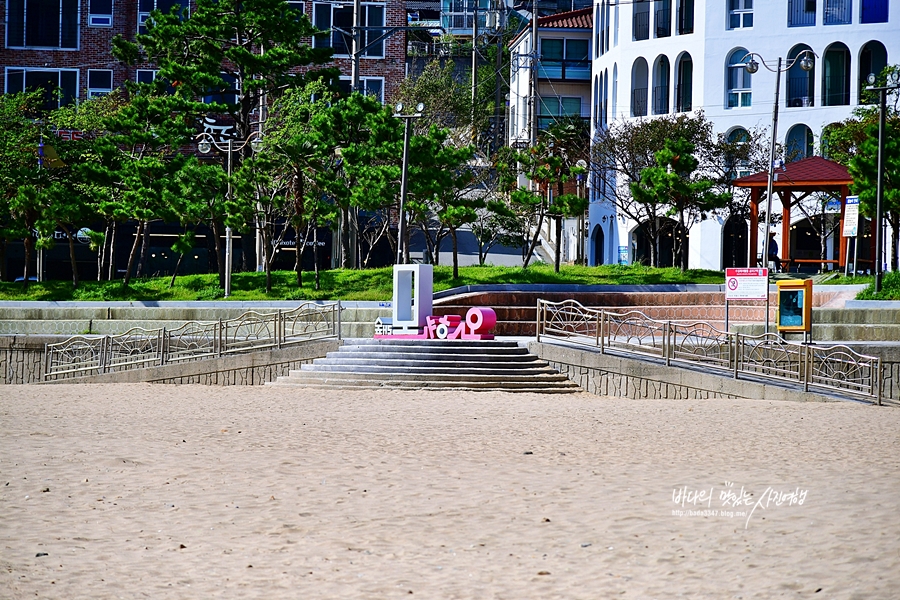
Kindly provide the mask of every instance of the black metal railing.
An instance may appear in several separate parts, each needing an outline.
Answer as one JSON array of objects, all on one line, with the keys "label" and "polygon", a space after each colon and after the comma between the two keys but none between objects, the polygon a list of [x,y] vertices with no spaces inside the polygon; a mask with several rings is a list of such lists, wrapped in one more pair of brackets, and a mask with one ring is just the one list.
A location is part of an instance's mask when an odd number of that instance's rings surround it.
[{"label": "black metal railing", "polygon": [[649,9],[649,5],[647,10],[635,13],[633,16],[633,37],[635,41],[645,40],[649,39],[649,24],[650,20]]},{"label": "black metal railing", "polygon": [[824,25],[850,24],[852,15],[852,0],[825,0],[824,21]]},{"label": "black metal railing", "polygon": [[551,60],[542,58],[539,62],[539,78],[552,79],[589,81],[591,73],[591,65],[589,60]]},{"label": "black metal railing", "polygon": [[675,112],[688,112],[692,110],[692,90],[690,86],[682,86],[680,85],[675,87]]},{"label": "black metal railing", "polygon": [[677,31],[679,35],[691,34],[694,30],[694,0],[680,0],[677,13]]},{"label": "black metal railing", "polygon": [[671,36],[671,8],[664,8],[655,11],[655,19],[656,37],[659,38]]},{"label": "black metal railing", "polygon": [[632,92],[632,116],[636,117],[643,116],[647,116],[647,98],[648,88],[635,88]]},{"label": "black metal railing", "polygon": [[814,91],[812,85],[812,78],[807,74],[800,76],[789,77],[786,102],[788,107],[807,107],[814,106]]},{"label": "black metal railing", "polygon": [[788,8],[788,26],[792,27],[815,26],[816,21],[815,2],[810,2],[810,0],[790,0]]},{"label": "black metal railing", "polygon": [[657,115],[666,114],[669,112],[669,100],[668,96],[669,92],[669,88],[668,84],[663,86],[654,86],[653,91],[653,114]]},{"label": "black metal railing", "polygon": [[847,84],[847,78],[842,75],[840,76],[826,76],[824,82],[824,100],[823,104],[826,106],[834,106],[849,105],[849,87]]}]

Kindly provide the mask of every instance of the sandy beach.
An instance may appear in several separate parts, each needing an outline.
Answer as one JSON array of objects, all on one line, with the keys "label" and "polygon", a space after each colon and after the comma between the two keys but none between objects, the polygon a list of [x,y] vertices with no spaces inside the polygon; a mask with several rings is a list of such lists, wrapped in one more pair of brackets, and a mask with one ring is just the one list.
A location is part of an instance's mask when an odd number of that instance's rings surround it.
[{"label": "sandy beach", "polygon": [[0,390],[0,598],[535,598],[898,598],[900,581],[900,410],[844,403],[810,404],[735,400],[669,401],[500,393],[332,392],[284,388],[135,385],[3,386]]}]

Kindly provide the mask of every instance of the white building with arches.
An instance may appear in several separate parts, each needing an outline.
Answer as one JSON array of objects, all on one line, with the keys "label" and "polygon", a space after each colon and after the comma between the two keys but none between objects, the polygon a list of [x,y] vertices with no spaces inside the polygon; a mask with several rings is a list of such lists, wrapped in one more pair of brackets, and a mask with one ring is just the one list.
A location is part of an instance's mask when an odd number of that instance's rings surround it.
[{"label": "white building with arches", "polygon": [[[776,74],[762,67],[753,76],[743,67],[749,53],[756,53],[774,67],[779,57],[789,60],[808,50],[816,54],[811,72],[801,70],[799,62],[781,74],[777,138],[791,157],[808,157],[819,149],[818,141],[825,126],[846,119],[860,103],[869,73],[879,73],[885,65],[900,62],[900,2],[887,0],[790,0],[773,2],[746,0],[635,0],[628,2],[601,0],[594,5],[592,52],[592,126],[595,131],[621,119],[638,119],[702,109],[717,131],[736,137],[751,127],[771,131]],[[588,250],[590,264],[632,262],[636,257],[638,224],[620,215],[597,186],[592,186]],[[727,225],[719,218],[711,218],[691,228],[689,242],[689,265],[693,268],[721,269],[730,265],[722,250]],[[776,199],[772,213],[781,212]],[[748,256],[761,250],[747,248]]]}]

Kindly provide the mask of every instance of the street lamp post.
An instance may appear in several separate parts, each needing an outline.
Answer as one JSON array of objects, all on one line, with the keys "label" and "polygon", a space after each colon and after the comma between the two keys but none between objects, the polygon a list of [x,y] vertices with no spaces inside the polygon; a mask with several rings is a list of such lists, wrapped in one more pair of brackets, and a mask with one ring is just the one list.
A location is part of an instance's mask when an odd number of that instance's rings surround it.
[{"label": "street lamp post", "polygon": [[884,240],[882,224],[883,216],[882,211],[884,187],[884,162],[886,115],[886,98],[888,91],[900,89],[900,74],[894,71],[889,74],[887,85],[878,87],[874,86],[877,77],[873,74],[869,74],[867,80],[869,84],[866,89],[870,91],[878,91],[880,95],[877,166],[876,210],[875,221],[875,238],[876,246],[874,260],[875,290],[876,294],[881,291],[883,275],[883,266],[882,257]]},{"label": "street lamp post", "polygon": [[[240,151],[249,144],[253,151],[258,151],[262,146],[262,140],[259,132],[252,132],[246,139],[238,141],[238,145],[234,145],[235,141],[231,136],[223,147],[209,132],[203,132],[195,137],[200,140],[198,144],[198,151],[203,154],[209,153],[214,147],[220,151],[227,152],[227,173],[228,177],[227,188],[227,198],[230,203],[232,199],[232,156],[234,151]],[[231,293],[231,284],[233,239],[231,227],[226,225],[225,287],[224,296],[229,297]]]},{"label": "street lamp post", "polygon": [[397,264],[406,264],[408,260],[408,249],[406,245],[406,221],[405,208],[408,185],[408,154],[412,119],[423,117],[424,104],[420,102],[416,106],[416,113],[406,115],[402,113],[404,107],[403,103],[396,103],[394,117],[405,120],[402,162],[399,219],[397,253]]},{"label": "street lamp post", "polygon": [[[771,139],[768,169],[767,196],[763,256],[764,265],[768,266],[769,254],[770,223],[771,217],[775,160],[776,148],[781,74],[789,70],[799,62],[800,68],[807,72],[811,71],[814,67],[813,56],[818,56],[810,50],[803,50],[796,57],[786,60],[779,56],[774,68],[758,53],[749,53],[743,57],[744,67],[750,74],[756,73],[759,69],[760,64],[770,71],[776,74],[776,83],[774,101]],[[768,332],[768,318],[765,331]]]}]

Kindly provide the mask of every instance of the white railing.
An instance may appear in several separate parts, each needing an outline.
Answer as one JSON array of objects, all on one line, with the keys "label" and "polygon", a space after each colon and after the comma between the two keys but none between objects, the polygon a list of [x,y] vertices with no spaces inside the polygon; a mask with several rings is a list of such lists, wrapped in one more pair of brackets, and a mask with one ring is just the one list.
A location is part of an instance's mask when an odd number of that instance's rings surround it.
[{"label": "white railing", "polygon": [[246,312],[234,319],[214,322],[188,322],[175,329],[153,329],[133,328],[122,334],[99,336],[75,336],[62,342],[45,345],[43,379],[48,380],[78,377],[222,356],[269,348],[276,349],[313,339],[340,337],[340,302],[322,304],[306,303],[292,310],[270,313]]},{"label": "white railing", "polygon": [[748,375],[800,384],[805,391],[814,388],[861,396],[881,404],[881,358],[861,355],[845,345],[818,346],[788,342],[775,333],[756,336],[724,332],[704,322],[676,322],[651,319],[639,311],[621,313],[588,308],[573,300],[559,302],[537,301],[537,342],[546,337],[599,348],[601,352],[646,356],[661,359],[668,365],[699,365],[729,374],[736,379]]}]

